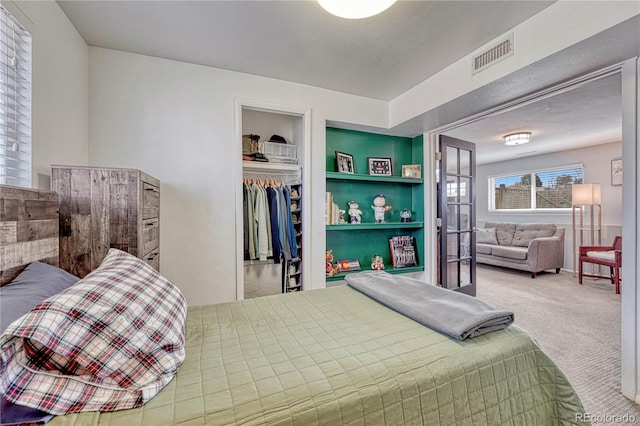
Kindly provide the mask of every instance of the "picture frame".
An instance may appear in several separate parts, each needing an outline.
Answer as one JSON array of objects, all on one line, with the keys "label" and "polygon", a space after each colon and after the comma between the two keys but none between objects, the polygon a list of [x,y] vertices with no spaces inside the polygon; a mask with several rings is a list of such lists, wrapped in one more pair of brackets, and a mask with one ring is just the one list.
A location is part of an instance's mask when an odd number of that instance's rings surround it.
[{"label": "picture frame", "polygon": [[411,164],[409,165],[402,165],[402,177],[407,178],[421,178],[421,165],[419,164]]},{"label": "picture frame", "polygon": [[383,157],[368,157],[368,167],[370,175],[387,176],[392,176],[392,162],[391,158]]},{"label": "picture frame", "polygon": [[622,178],[623,168],[622,159],[620,158],[611,160],[611,186],[622,186]]},{"label": "picture frame", "polygon": [[355,169],[353,159],[353,155],[337,151],[335,151],[336,161],[336,171],[340,173],[344,173],[353,174],[355,173]]}]

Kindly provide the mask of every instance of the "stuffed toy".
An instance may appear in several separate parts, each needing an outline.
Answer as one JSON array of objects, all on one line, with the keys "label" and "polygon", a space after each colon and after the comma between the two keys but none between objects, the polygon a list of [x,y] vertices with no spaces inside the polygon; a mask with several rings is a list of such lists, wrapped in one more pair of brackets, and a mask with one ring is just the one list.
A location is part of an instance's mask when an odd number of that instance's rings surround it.
[{"label": "stuffed toy", "polygon": [[386,223],[385,217],[385,213],[391,210],[392,206],[386,206],[386,199],[384,195],[378,193],[373,199],[373,205],[371,206],[374,211],[375,223]]},{"label": "stuffed toy", "polygon": [[362,212],[359,208],[359,204],[355,201],[353,200],[348,202],[348,206],[349,208],[348,212],[350,220],[350,223],[357,223],[357,224],[361,223],[361,218]]},{"label": "stuffed toy", "polygon": [[334,257],[332,253],[332,250],[327,250],[326,253],[326,276],[333,276],[337,275],[340,271],[340,269],[338,265],[337,264],[333,264]]}]

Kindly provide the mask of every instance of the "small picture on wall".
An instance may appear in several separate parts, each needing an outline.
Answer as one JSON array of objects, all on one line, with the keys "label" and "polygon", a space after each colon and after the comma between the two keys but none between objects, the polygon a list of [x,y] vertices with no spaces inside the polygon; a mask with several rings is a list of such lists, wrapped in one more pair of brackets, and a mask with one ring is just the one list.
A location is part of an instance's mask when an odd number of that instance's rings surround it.
[{"label": "small picture on wall", "polygon": [[352,155],[336,151],[336,168],[337,172],[344,173],[354,174],[355,172],[353,160],[353,156]]},{"label": "small picture on wall", "polygon": [[615,159],[611,161],[611,186],[618,186],[622,185],[622,174],[623,170],[622,159]]},{"label": "small picture on wall", "polygon": [[402,177],[409,178],[421,178],[421,166],[420,164],[417,164],[413,165],[403,165],[402,168]]},{"label": "small picture on wall", "polygon": [[369,173],[371,175],[375,175],[392,176],[392,163],[391,158],[386,158],[368,157],[368,161]]}]

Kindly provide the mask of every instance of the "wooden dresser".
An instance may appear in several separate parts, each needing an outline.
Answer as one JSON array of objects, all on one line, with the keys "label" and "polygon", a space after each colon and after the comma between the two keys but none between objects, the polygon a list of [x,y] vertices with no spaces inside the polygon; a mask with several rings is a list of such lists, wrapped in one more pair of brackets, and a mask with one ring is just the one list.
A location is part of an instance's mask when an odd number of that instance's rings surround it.
[{"label": "wooden dresser", "polygon": [[60,225],[60,267],[82,278],[98,267],[110,248],[116,248],[130,253],[144,260],[159,271],[159,239],[160,225],[159,216],[160,194],[160,184],[159,180],[139,170],[131,169],[71,166],[62,166],[54,165],[51,171],[51,189],[60,195],[59,221]]}]

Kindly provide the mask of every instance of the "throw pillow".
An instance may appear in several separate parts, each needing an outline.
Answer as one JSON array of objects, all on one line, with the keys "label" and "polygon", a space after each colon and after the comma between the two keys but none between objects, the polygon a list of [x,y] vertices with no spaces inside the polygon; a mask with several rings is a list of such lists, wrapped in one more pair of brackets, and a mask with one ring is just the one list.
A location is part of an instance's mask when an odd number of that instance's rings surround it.
[{"label": "throw pillow", "polygon": [[496,233],[496,228],[480,228],[476,234],[476,242],[478,243],[498,245]]}]

